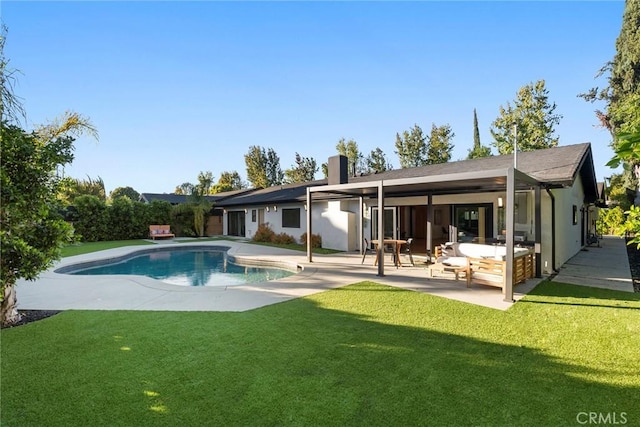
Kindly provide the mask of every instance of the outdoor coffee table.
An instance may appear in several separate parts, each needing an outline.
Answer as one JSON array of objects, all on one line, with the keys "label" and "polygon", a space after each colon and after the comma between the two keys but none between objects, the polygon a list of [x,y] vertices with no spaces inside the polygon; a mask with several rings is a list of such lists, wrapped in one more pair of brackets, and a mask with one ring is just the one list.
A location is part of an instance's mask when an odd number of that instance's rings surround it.
[{"label": "outdoor coffee table", "polygon": [[428,268],[429,272],[429,277],[433,278],[433,271],[437,271],[441,273],[444,272],[449,272],[454,273],[456,282],[459,278],[460,273],[465,273],[466,275],[467,266],[447,265],[440,263],[431,264]]}]

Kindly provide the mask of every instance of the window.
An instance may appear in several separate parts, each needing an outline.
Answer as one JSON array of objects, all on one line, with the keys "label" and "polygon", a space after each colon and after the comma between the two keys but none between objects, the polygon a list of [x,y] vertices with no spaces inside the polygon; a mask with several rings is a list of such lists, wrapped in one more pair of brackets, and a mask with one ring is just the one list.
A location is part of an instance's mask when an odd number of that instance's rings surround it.
[{"label": "window", "polygon": [[578,223],[578,213],[577,215],[578,210],[576,205],[573,205],[573,225],[577,225]]},{"label": "window", "polygon": [[528,224],[528,198],[526,193],[517,193],[515,197],[515,222],[519,224]]},{"label": "window", "polygon": [[252,222],[254,222],[255,224],[256,220],[256,210],[254,209],[253,208],[251,216],[252,218]]},{"label": "window", "polygon": [[282,209],[282,228],[300,228],[300,208],[295,208],[291,209]]}]

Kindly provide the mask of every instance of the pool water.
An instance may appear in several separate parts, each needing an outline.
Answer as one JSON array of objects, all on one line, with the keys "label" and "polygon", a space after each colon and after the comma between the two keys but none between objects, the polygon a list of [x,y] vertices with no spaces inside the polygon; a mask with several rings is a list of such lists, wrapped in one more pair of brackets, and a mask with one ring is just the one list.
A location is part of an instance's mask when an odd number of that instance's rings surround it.
[{"label": "pool water", "polygon": [[141,275],[151,277],[172,284],[186,286],[228,286],[262,282],[287,277],[295,273],[283,269],[248,266],[243,266],[229,261],[226,251],[199,249],[174,249],[172,250],[158,250],[129,257],[119,261],[107,261],[78,269],[66,268],[64,272],[75,275]]}]

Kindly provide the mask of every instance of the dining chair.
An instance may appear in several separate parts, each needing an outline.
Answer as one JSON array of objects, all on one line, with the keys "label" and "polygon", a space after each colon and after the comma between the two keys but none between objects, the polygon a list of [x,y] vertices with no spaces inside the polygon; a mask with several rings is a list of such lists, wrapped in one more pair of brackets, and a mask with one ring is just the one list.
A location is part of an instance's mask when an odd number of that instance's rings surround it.
[{"label": "dining chair", "polygon": [[411,245],[413,241],[413,238],[408,238],[406,241],[405,248],[404,252],[409,256],[409,259],[412,266],[415,266],[414,261],[412,255],[411,249]]}]

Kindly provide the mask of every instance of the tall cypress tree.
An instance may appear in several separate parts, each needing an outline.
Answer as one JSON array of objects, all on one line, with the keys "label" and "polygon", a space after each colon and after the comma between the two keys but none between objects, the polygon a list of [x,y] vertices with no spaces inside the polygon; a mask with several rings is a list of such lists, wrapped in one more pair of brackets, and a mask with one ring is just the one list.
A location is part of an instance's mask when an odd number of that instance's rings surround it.
[{"label": "tall cypress tree", "polygon": [[473,159],[478,158],[487,157],[491,156],[491,151],[490,147],[484,146],[481,145],[478,124],[476,109],[474,107],[474,144],[473,148],[469,150],[469,153],[467,159]]}]

